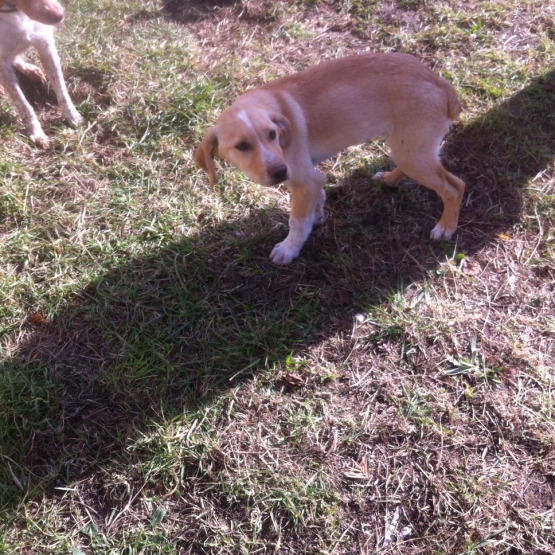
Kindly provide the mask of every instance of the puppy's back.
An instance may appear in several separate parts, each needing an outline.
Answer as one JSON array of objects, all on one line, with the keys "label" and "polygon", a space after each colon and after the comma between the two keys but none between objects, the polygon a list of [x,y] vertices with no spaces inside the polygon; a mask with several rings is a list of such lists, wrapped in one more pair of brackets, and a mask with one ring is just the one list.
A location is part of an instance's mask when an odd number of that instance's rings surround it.
[{"label": "puppy's back", "polygon": [[335,154],[346,147],[379,138],[388,139],[399,127],[419,129],[424,125],[433,124],[446,131],[450,122],[461,112],[461,106],[453,86],[411,55],[399,53],[369,53],[340,58],[324,62],[300,72],[272,81],[254,91],[267,91],[269,96],[279,101],[281,112],[294,121],[300,119],[293,114],[301,112],[305,123],[313,161],[321,161]]},{"label": "puppy's back", "polygon": [[[275,94],[285,91],[296,100],[307,114],[313,107],[319,110],[323,107],[332,111],[341,100],[351,104],[358,101],[360,96],[367,99],[363,104],[369,103],[376,104],[394,103],[399,106],[416,101],[420,104],[426,102],[425,93],[432,91],[444,95],[445,107],[445,115],[453,121],[462,110],[456,91],[452,85],[413,56],[402,53],[365,53],[326,61],[294,74],[271,81],[261,87]],[[437,95],[432,95],[431,102]]]}]

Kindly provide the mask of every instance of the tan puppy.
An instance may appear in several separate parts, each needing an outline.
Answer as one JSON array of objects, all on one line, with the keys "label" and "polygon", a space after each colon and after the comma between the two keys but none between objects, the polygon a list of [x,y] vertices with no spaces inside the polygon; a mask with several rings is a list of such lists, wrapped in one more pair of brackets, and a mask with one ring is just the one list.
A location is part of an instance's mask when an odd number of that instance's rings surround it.
[{"label": "tan puppy", "polygon": [[392,172],[376,174],[375,179],[382,179],[389,185],[395,185],[402,177],[407,176],[436,191],[444,202],[443,215],[430,234],[433,239],[450,238],[456,230],[465,183],[442,167],[439,157],[440,145],[453,120],[462,109],[454,87],[410,55],[398,53],[376,53],[351,56],[321,63],[306,70],[271,82],[242,95],[223,113],[195,152],[195,163],[209,174],[212,187],[216,181],[214,157],[221,157],[245,173],[252,180],[263,185],[274,186],[284,182],[291,195],[291,208],[288,237],[274,247],[270,257],[275,264],[288,265],[297,257],[313,226],[323,221],[324,189],[325,176],[314,167],[349,146],[379,138],[387,140],[397,167]]}]

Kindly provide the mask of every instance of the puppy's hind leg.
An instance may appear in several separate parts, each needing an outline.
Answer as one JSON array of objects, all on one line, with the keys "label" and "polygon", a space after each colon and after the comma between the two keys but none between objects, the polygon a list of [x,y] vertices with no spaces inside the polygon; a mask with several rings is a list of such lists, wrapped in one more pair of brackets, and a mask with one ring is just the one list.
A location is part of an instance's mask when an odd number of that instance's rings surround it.
[{"label": "puppy's hind leg", "polygon": [[444,209],[440,220],[432,230],[430,237],[435,240],[443,238],[449,240],[455,232],[457,228],[460,208],[465,188],[465,183],[445,169],[437,158],[433,159],[428,158],[412,161],[409,163],[404,163],[402,167],[408,177],[437,192],[444,204]]},{"label": "puppy's hind leg", "polygon": [[290,180],[286,184],[291,194],[291,212],[289,220],[289,232],[285,240],[277,244],[272,251],[270,258],[276,265],[289,265],[299,254],[301,249],[312,230],[313,226],[322,223],[324,218],[323,206],[325,201],[325,194],[322,188],[326,177],[320,172],[311,167],[311,171],[302,182]]},{"label": "puppy's hind leg", "polygon": [[398,167],[389,172],[378,172],[371,178],[375,181],[383,181],[387,186],[394,187],[398,184],[399,181],[405,177],[405,173]]},{"label": "puppy's hind leg", "polygon": [[448,130],[448,120],[425,129],[421,128],[417,130],[405,129],[402,138],[397,137],[389,142],[393,158],[398,166],[393,172],[403,173],[410,178],[437,192],[444,204],[444,208],[441,218],[431,232],[431,239],[438,240],[442,238],[450,239],[457,229],[460,208],[465,190],[465,183],[444,168],[439,158],[441,140]]},{"label": "puppy's hind leg", "polygon": [[432,230],[430,236],[433,240],[438,240],[444,237],[449,240],[456,230],[458,223],[460,208],[466,186],[463,181],[449,172],[441,165],[435,170],[444,187],[441,191],[438,191],[444,203],[444,211],[440,220]]}]

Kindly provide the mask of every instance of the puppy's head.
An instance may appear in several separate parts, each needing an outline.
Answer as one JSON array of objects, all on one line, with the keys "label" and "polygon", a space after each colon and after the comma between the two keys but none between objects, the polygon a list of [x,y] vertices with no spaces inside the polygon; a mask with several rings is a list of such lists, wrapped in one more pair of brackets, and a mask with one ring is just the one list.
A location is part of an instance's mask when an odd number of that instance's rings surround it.
[{"label": "puppy's head", "polygon": [[195,163],[209,174],[212,188],[217,180],[214,162],[215,157],[222,158],[245,173],[254,182],[268,186],[275,186],[289,179],[289,170],[282,152],[291,142],[291,134],[289,121],[282,114],[269,112],[260,108],[246,107],[243,103],[242,107],[232,106],[221,115],[216,125],[211,128],[195,153]]},{"label": "puppy's head", "polygon": [[41,23],[49,25],[54,25],[61,22],[64,17],[64,8],[55,0],[15,0],[15,3],[18,8],[30,18]]}]

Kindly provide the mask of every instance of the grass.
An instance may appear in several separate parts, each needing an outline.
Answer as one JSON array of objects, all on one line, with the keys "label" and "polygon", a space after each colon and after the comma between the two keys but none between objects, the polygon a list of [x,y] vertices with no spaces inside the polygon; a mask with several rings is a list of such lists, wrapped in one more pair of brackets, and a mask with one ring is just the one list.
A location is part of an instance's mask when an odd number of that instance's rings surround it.
[{"label": "grass", "polygon": [[[0,358],[0,553],[42,554],[375,553],[546,555],[553,552],[555,435],[554,356],[555,75],[554,12],[545,2],[520,0],[453,2],[400,1],[382,2],[307,0],[268,2],[264,0],[118,2],[74,0],[57,38],[70,94],[88,123],[77,131],[64,125],[50,91],[28,90],[54,147],[40,152],[23,136],[10,104],[0,97]],[[273,245],[286,234],[287,198],[284,192],[262,189],[223,164],[215,191],[191,158],[206,129],[240,91],[324,59],[366,50],[411,52],[455,84],[466,109],[444,142],[444,164],[468,183],[459,230],[452,243],[431,243],[427,236],[441,212],[440,200],[422,187],[407,183],[394,190],[369,184],[370,175],[391,165],[383,144],[357,146],[321,166],[328,176],[325,224],[314,232],[294,265],[278,269],[267,260]]]}]

